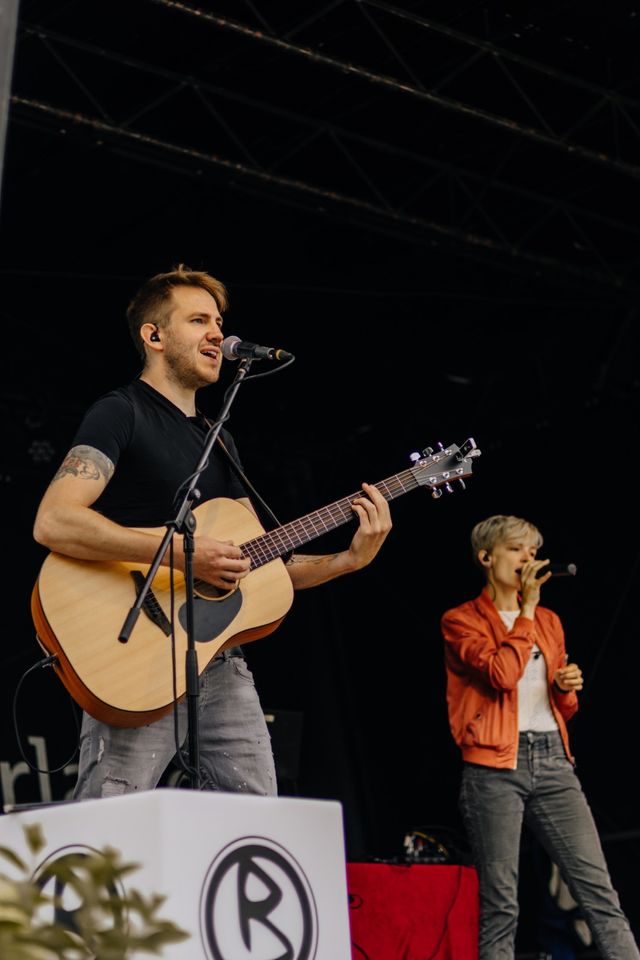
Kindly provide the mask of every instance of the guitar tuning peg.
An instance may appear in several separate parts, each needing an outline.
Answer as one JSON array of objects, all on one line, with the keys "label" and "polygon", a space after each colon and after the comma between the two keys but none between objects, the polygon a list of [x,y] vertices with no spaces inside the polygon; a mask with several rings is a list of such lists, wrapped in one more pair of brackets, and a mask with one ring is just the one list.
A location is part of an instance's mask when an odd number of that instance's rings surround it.
[{"label": "guitar tuning peg", "polygon": [[444,449],[444,445],[440,442],[438,442],[437,445],[438,450],[440,451]]},{"label": "guitar tuning peg", "polygon": [[454,493],[454,490],[450,483],[446,483],[444,487],[447,493],[451,494]]},{"label": "guitar tuning peg", "polygon": [[463,479],[461,478],[457,481],[459,485],[459,489],[466,490],[466,485]]},{"label": "guitar tuning peg", "polygon": [[416,452],[412,452],[409,456],[410,461],[415,463],[416,462],[421,459],[421,457],[420,453]]},{"label": "guitar tuning peg", "polygon": [[433,489],[431,495],[433,499],[439,499],[442,495],[442,490],[439,488],[435,488],[437,489]]},{"label": "guitar tuning peg", "polygon": [[432,455],[434,451],[432,447],[426,447],[423,451],[423,456],[428,457]]}]

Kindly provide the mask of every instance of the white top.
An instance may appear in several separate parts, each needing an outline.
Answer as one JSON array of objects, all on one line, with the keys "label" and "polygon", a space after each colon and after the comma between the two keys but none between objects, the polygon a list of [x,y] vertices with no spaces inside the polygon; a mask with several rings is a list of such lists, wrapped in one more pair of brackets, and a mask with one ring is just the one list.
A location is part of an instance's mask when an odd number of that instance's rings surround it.
[{"label": "white top", "polygon": [[[518,730],[544,732],[558,729],[550,704],[549,700],[546,662],[541,650],[534,644],[524,672],[518,684]],[[509,611],[498,611],[500,616],[508,631],[511,631],[516,620],[521,613],[517,610]]]}]

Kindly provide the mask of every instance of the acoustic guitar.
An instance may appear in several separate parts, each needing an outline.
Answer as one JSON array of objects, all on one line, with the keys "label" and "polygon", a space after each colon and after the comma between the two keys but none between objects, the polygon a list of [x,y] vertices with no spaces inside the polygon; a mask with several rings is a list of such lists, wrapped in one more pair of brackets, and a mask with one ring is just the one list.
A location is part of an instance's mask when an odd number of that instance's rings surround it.
[{"label": "acoustic guitar", "polygon": [[[185,653],[187,646],[186,595],[184,576],[174,572],[174,630],[171,623],[171,573],[166,566],[158,570],[127,643],[117,639],[128,611],[135,603],[146,573],[140,564],[125,562],[93,562],[50,552],[44,562],[33,591],[31,608],[39,644],[54,657],[53,668],[78,704],[95,718],[115,726],[134,727],[153,722],[171,710],[174,701],[172,632],[175,645],[176,688],[178,700],[185,695]],[[293,603],[293,587],[282,557],[356,517],[351,506],[360,491],[266,533],[254,514],[236,500],[221,498],[206,502],[194,510],[198,532],[237,544],[251,563],[249,574],[227,594],[201,580],[194,584],[194,637],[200,674],[220,650],[265,636],[277,628]],[[413,466],[374,485],[388,501],[419,487],[430,489],[436,499],[472,473],[472,460],[480,454],[472,438],[459,447],[453,445],[414,456]]]}]

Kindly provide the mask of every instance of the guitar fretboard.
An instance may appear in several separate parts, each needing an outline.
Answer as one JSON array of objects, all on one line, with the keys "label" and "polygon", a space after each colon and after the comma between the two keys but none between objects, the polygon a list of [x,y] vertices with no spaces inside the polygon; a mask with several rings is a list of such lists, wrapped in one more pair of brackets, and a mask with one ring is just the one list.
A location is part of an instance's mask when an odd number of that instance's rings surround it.
[{"label": "guitar fretboard", "polygon": [[[307,543],[332,530],[356,518],[351,505],[356,498],[365,496],[362,490],[322,508],[246,542],[241,545],[242,555],[250,558],[252,570],[288,553],[303,544]],[[419,487],[411,468],[373,485],[388,502],[401,495]]]}]

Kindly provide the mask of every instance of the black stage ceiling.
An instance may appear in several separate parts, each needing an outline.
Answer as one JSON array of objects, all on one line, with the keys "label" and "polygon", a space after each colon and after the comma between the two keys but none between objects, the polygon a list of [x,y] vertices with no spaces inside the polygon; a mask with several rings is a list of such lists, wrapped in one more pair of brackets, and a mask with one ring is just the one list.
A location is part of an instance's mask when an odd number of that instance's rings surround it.
[{"label": "black stage ceiling", "polygon": [[[168,0],[22,0],[8,126],[0,231],[5,370],[1,394],[5,536],[6,696],[36,654],[28,612],[29,592],[43,554],[29,539],[36,504],[88,401],[137,373],[122,314],[139,281],[180,261],[215,273],[230,287],[227,332],[294,352],[297,362],[281,374],[246,386],[234,406],[231,425],[250,475],[284,522],[405,467],[410,451],[474,436],[483,453],[465,492],[433,502],[420,491],[394,504],[394,532],[372,568],[299,597],[278,633],[248,650],[266,705],[305,714],[299,792],[343,800],[351,855],[398,853],[406,829],[422,823],[456,831],[457,758],[446,725],[439,616],[481,587],[466,555],[471,524],[496,511],[528,516],[544,530],[550,558],[578,563],[576,580],[550,583],[545,598],[565,619],[570,653],[584,668],[588,682],[573,734],[579,766],[621,886],[631,885],[638,856],[636,792],[629,773],[635,716],[638,561],[635,463],[638,413],[637,322],[640,174],[640,84],[637,72],[640,8],[634,3],[505,4],[364,0],[317,3],[207,0],[189,5]],[[24,723],[61,761],[73,739],[53,677],[24,699]],[[343,530],[318,542],[318,551],[341,547],[349,535]],[[215,414],[221,396],[212,391],[202,405]]]}]

